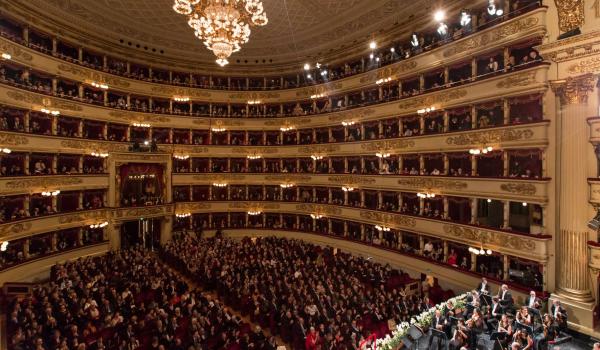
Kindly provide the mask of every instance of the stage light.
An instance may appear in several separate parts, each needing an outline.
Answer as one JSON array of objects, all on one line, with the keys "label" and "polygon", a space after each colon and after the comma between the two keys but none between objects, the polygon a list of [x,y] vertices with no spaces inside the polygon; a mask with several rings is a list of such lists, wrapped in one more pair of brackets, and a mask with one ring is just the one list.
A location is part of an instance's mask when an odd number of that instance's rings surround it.
[{"label": "stage light", "polygon": [[375,41],[371,41],[369,44],[369,48],[373,50],[374,48],[375,50],[377,46],[375,42]]},{"label": "stage light", "polygon": [[439,10],[434,13],[434,17],[435,21],[440,22],[442,22],[445,18],[445,12],[441,10]]}]

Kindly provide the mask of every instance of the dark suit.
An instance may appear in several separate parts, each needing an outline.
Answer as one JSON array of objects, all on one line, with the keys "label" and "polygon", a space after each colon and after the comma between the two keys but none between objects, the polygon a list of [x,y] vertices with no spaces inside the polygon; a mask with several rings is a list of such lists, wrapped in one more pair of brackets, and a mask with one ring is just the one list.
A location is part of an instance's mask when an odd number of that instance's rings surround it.
[{"label": "dark suit", "polygon": [[512,305],[512,296],[511,292],[507,290],[506,292],[505,292],[501,290],[498,296],[500,304],[506,309],[508,307],[509,309]]},{"label": "dark suit", "polygon": [[[533,302],[534,306],[533,307],[537,309],[538,309],[541,307],[542,303],[541,299],[537,297],[535,297]],[[525,303],[524,306],[531,307],[530,304],[531,298],[532,300],[531,296],[529,296],[525,299]]]},{"label": "dark suit", "polygon": [[483,287],[483,283],[479,283],[477,288],[477,292],[481,293],[482,292],[482,288],[489,296],[490,291],[491,291],[489,283],[486,283],[485,287]]}]

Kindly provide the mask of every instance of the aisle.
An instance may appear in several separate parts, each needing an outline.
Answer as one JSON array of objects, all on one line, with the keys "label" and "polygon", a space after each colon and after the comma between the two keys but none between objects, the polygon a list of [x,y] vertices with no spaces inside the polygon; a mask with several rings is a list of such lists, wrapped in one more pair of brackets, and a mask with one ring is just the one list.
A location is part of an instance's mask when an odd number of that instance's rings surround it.
[{"label": "aisle", "polygon": [[[158,253],[156,256],[158,260],[169,266],[175,273],[176,275],[184,281],[192,288],[201,290],[203,295],[220,301],[222,305],[226,305],[226,310],[237,317],[241,319],[250,326],[253,331],[257,325],[251,321],[248,316],[243,316],[236,310],[230,307],[221,301],[224,299],[219,297],[217,293],[210,291],[206,291],[200,286],[181,273],[176,269],[161,259]],[[278,346],[284,346],[287,350],[292,348],[286,343],[278,336],[275,337]],[[264,334],[267,339],[271,337],[272,335],[269,329],[261,328]]]}]

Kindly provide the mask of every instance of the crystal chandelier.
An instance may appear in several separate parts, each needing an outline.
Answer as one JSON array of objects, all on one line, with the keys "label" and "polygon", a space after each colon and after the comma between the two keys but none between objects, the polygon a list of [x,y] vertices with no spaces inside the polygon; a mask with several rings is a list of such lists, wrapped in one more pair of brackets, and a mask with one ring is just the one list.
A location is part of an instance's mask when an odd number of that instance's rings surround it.
[{"label": "crystal chandelier", "polygon": [[217,58],[216,62],[222,67],[229,63],[227,59],[232,53],[241,50],[241,45],[248,42],[251,33],[250,26],[263,26],[269,23],[261,0],[174,0],[173,8],[175,12],[188,16],[188,24],[195,32],[196,37],[203,41],[206,47],[214,53]]}]

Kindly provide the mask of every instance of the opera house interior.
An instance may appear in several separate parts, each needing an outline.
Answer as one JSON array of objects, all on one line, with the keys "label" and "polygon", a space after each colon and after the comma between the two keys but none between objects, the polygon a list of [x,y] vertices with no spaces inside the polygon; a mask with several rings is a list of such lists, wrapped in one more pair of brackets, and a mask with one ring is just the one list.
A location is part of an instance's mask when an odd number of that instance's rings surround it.
[{"label": "opera house interior", "polygon": [[600,0],[113,0],[1,0],[0,9],[0,349],[19,350],[207,350],[509,349],[514,350],[600,349]]}]

